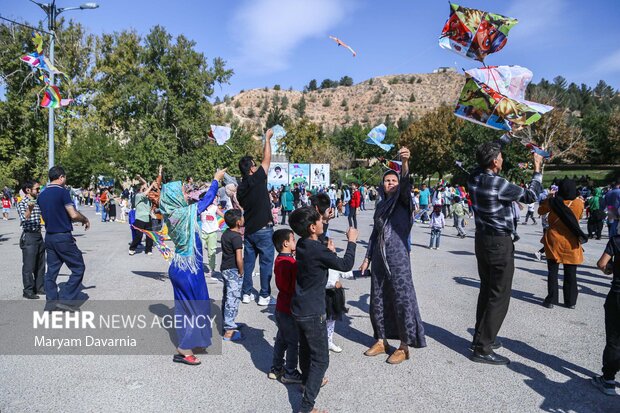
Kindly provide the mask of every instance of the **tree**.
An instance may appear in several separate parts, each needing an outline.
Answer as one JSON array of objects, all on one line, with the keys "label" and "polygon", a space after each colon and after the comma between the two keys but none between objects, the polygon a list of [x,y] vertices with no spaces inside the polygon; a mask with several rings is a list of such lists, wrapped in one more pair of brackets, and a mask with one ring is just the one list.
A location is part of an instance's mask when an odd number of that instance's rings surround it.
[{"label": "tree", "polygon": [[286,116],[282,111],[279,106],[274,106],[269,112],[266,120],[265,127],[270,128],[275,125],[284,125],[288,118]]},{"label": "tree", "polygon": [[587,151],[586,141],[581,128],[570,121],[570,114],[567,109],[557,108],[550,112],[546,113],[539,121],[531,125],[518,134],[519,137],[524,137],[530,141],[536,143],[544,149],[552,151],[554,160],[561,160],[568,163],[583,161]]},{"label": "tree", "polygon": [[338,83],[340,87],[341,86],[346,86],[348,87],[353,85],[353,80],[351,77],[347,76],[343,76]]},{"label": "tree", "polygon": [[273,89],[277,91],[281,90],[281,86],[279,84],[275,84],[273,88]]},{"label": "tree", "polygon": [[418,120],[413,122],[400,138],[400,144],[409,148],[411,152],[411,170],[424,178],[436,172],[442,177],[448,171],[452,169],[455,161],[454,144],[458,136],[459,125],[451,107],[443,106],[438,109],[425,115]]},{"label": "tree", "polygon": [[300,100],[295,104],[294,103],[293,107],[296,111],[298,117],[302,117],[305,115],[306,105],[306,101],[304,96],[302,96]]},{"label": "tree", "polygon": [[312,79],[309,83],[307,87],[308,90],[311,91],[317,90],[317,83],[316,79]]},{"label": "tree", "polygon": [[344,99],[342,100],[340,106],[342,107],[346,107],[348,103],[347,102],[346,98],[342,98]]},{"label": "tree", "polygon": [[411,103],[415,102],[416,100],[415,95],[413,92],[410,96],[409,101]]},{"label": "tree", "polygon": [[323,101],[322,106],[325,107],[330,107],[331,105],[331,99],[328,97],[326,97]]}]

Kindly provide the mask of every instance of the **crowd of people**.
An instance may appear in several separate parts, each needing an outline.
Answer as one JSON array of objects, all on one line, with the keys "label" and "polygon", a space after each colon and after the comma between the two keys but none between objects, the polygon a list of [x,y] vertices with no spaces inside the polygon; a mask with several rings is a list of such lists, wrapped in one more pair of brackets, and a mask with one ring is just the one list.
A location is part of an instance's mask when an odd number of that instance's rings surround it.
[{"label": "crowd of people", "polygon": [[[275,305],[275,320],[278,328],[269,378],[303,386],[302,412],[316,411],[315,402],[321,387],[329,382],[325,376],[329,363],[329,352],[343,351],[333,340],[335,323],[347,312],[342,279],[352,277],[358,233],[357,212],[375,201],[372,232],[358,275],[370,275],[370,318],[376,342],[363,353],[370,357],[386,354],[389,364],[398,364],[410,358],[410,348],[426,347],[426,338],[412,276],[410,232],[415,222],[428,223],[431,234],[429,248],[438,250],[447,219],[452,218],[457,236],[466,239],[466,219],[473,219],[474,247],[480,281],[472,344],[472,361],[494,365],[507,365],[510,360],[494,351],[503,346],[497,337],[509,307],[514,268],[514,244],[519,238],[517,230],[521,208],[528,207],[525,223],[530,219],[535,223],[535,204],[543,228],[542,249],[548,264],[548,291],[543,305],[549,309],[558,304],[558,273],[560,264],[564,270],[564,306],[575,309],[577,301],[576,267],[583,262],[582,245],[591,238],[601,239],[603,224],[607,221],[609,241],[597,265],[607,274],[613,274],[612,287],[605,303],[606,346],[603,358],[603,375],[594,377],[592,382],[607,394],[616,394],[614,378],[620,367],[620,240],[617,229],[620,200],[620,180],[608,188],[577,187],[575,180],[563,179],[543,190],[541,168],[543,159],[533,154],[534,173],[529,183],[514,184],[499,176],[503,166],[502,147],[498,142],[483,143],[476,153],[478,167],[469,174],[466,186],[441,182],[431,188],[424,184],[414,188],[408,170],[409,149],[400,148],[401,171],[386,170],[378,187],[355,183],[310,190],[301,185],[268,188],[267,173],[271,159],[271,131],[267,131],[261,163],[247,155],[239,160],[240,179],[233,178],[223,170],[216,172],[211,182],[199,186],[191,180],[164,182],[162,166],[151,184],[139,176],[137,188],[127,188],[116,197],[112,188],[76,192],[66,188],[67,174],[59,165],[49,169],[49,183],[42,192],[38,183],[30,181],[23,183],[17,208],[23,231],[20,244],[23,254],[23,296],[32,300],[45,293],[47,310],[74,311],[85,269],[82,255],[72,235],[74,221],[89,227],[91,222],[79,211],[80,205],[95,205],[103,223],[116,218],[116,205],[133,227],[129,255],[134,255],[146,234],[144,253],[150,256],[155,242],[151,231],[164,231],[175,247],[168,273],[174,292],[176,314],[187,316],[209,313],[209,293],[205,278],[219,274],[223,282],[222,313],[223,340],[235,342],[245,339],[236,321],[240,304],[256,301],[259,306]],[[178,347],[172,361],[189,365],[201,364],[193,351],[212,345],[212,330],[185,325],[177,329]],[[337,256],[328,223],[342,214],[348,216],[347,247],[342,257]],[[63,263],[72,271],[68,282],[59,289],[55,280]],[[219,238],[222,252],[219,272],[216,268],[217,239],[223,224],[226,229]],[[10,213],[12,193],[3,191],[3,214]],[[254,289],[253,274],[258,259],[259,287]],[[589,221],[587,233],[578,224],[584,213]],[[273,274],[279,294],[274,299],[271,288]],[[398,340],[398,347],[392,348],[387,340]],[[207,271],[203,264],[203,250],[206,254]]]}]

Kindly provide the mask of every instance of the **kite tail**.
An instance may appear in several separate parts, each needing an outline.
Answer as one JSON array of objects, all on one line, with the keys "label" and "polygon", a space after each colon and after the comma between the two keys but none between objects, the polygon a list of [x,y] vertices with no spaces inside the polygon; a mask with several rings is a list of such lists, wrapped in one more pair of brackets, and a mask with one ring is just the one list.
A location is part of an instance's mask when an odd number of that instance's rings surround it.
[{"label": "kite tail", "polygon": [[166,261],[169,262],[173,259],[174,253],[165,243],[166,237],[162,233],[154,231],[140,229],[133,225],[130,226],[134,229],[143,233],[147,236],[152,239],[156,247]]}]

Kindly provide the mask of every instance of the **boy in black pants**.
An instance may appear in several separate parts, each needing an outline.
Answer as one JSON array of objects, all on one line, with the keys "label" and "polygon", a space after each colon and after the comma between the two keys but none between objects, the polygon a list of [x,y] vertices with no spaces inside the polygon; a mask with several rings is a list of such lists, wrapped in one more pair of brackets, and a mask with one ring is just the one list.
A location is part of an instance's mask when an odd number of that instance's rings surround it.
[{"label": "boy in black pants", "polygon": [[616,374],[620,371],[620,235],[617,235],[610,239],[603,254],[597,264],[598,268],[602,270],[605,274],[613,274],[611,289],[606,299],[604,307],[605,313],[606,345],[603,354],[603,361],[602,376],[596,376],[592,378],[592,384],[606,394],[612,396],[617,395],[616,389],[615,378]]},{"label": "boy in black pants", "polygon": [[317,239],[323,232],[323,222],[318,212],[313,207],[303,207],[294,211],[290,216],[289,223],[294,232],[301,237],[296,246],[297,272],[296,289],[291,308],[299,330],[299,362],[302,373],[302,381],[304,390],[300,412],[307,413],[312,411],[321,386],[326,383],[324,376],[329,363],[329,356],[325,308],[325,288],[328,278],[328,269],[333,269],[345,272],[353,269],[358,231],[351,227],[347,232],[348,245],[344,257],[340,258]]}]

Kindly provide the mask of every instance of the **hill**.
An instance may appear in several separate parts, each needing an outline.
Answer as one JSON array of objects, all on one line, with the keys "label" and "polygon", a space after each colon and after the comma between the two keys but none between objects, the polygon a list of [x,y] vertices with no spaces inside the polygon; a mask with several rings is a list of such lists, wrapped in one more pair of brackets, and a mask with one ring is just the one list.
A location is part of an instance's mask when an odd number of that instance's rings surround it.
[{"label": "hill", "polygon": [[242,92],[214,106],[227,120],[236,119],[247,126],[260,128],[264,126],[269,111],[276,105],[280,107],[285,115],[291,118],[297,118],[302,111],[312,121],[328,129],[350,125],[356,122],[363,124],[374,124],[383,122],[388,115],[392,121],[411,116],[418,117],[444,104],[455,104],[465,79],[463,75],[450,71],[440,71],[432,74],[406,74],[375,77],[351,86],[342,86],[303,92],[294,90],[254,89]]}]

